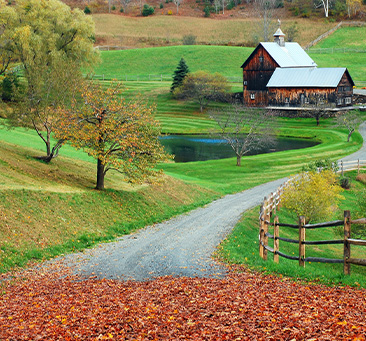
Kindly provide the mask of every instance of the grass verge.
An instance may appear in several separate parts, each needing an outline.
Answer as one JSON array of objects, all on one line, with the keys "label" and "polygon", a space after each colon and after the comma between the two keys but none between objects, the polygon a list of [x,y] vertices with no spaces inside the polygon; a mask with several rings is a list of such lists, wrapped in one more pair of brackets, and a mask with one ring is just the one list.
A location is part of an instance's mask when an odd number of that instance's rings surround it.
[{"label": "grass verge", "polygon": [[[218,251],[218,255],[227,262],[234,264],[244,264],[249,267],[264,272],[272,273],[282,276],[287,276],[312,282],[319,282],[327,284],[345,285],[366,287],[366,267],[351,265],[351,275],[347,276],[343,275],[343,264],[307,263],[305,268],[299,267],[297,261],[287,259],[280,257],[279,263],[274,263],[272,254],[268,252],[268,260],[264,261],[259,256],[259,244],[258,240],[259,226],[258,218],[259,206],[253,209],[244,213],[241,220],[230,235],[220,246]],[[356,172],[352,172],[346,175],[352,178],[352,189],[342,192],[345,198],[337,211],[334,215],[334,219],[343,219],[343,210],[349,210],[354,213],[358,209],[357,204],[357,196],[366,188],[365,185],[355,181]],[[322,245],[318,246],[306,246],[306,255],[310,257],[339,258],[343,258],[343,245]],[[343,239],[343,227],[337,228],[326,228],[307,231],[307,240],[322,240]],[[280,241],[280,250],[285,253],[294,256],[298,255],[298,245],[287,243]],[[281,223],[296,223],[296,217],[285,209],[281,209],[278,214]],[[279,236],[287,238],[298,239],[298,230],[288,229],[281,227]],[[365,247],[352,246],[352,257],[357,258],[365,258]],[[272,242],[274,241],[269,240],[269,245],[273,248]],[[362,233],[366,232],[365,226]],[[365,239],[366,233],[363,238]]]}]

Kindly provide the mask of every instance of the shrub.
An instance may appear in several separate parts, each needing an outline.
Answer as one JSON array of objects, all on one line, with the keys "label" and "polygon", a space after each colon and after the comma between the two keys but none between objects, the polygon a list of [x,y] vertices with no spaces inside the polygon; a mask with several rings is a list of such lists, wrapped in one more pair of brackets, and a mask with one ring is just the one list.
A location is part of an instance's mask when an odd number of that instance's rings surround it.
[{"label": "shrub", "polygon": [[302,171],[305,172],[310,171],[314,171],[314,172],[319,170],[323,171],[326,170],[330,170],[334,172],[337,172],[338,170],[338,166],[336,162],[333,162],[329,159],[321,159],[313,161],[302,167]]},{"label": "shrub", "polygon": [[166,14],[171,15],[173,14],[172,10],[168,10],[168,13]]},{"label": "shrub", "polygon": [[5,76],[2,83],[2,90],[1,97],[3,101],[15,101],[15,93],[16,91],[19,87],[19,81],[18,76],[14,73],[10,73]]},{"label": "shrub", "polygon": [[196,36],[195,36],[191,34],[189,35],[184,35],[182,41],[184,46],[185,45],[195,45],[196,43]]},{"label": "shrub", "polygon": [[344,189],[350,189],[351,185],[351,179],[347,177],[344,177],[340,178],[340,186]]},{"label": "shrub", "polygon": [[89,14],[91,14],[91,11],[89,7],[87,5],[84,9],[84,13],[88,15]]},{"label": "shrub", "polygon": [[283,8],[284,7],[284,3],[283,0],[276,0],[275,7],[278,8]]},{"label": "shrub", "polygon": [[305,216],[307,222],[314,220],[319,220],[328,218],[333,214],[334,208],[342,197],[340,194],[341,188],[336,181],[337,177],[335,173],[330,170],[327,170],[322,172],[313,172],[301,173],[285,186],[281,199],[283,207],[284,207],[294,212],[298,217]]},{"label": "shrub", "polygon": [[116,8],[114,4],[111,8],[112,11],[116,10]]},{"label": "shrub", "polygon": [[204,17],[210,17],[210,9],[207,5],[204,9]]},{"label": "shrub", "polygon": [[231,0],[227,6],[227,10],[230,10],[234,8],[235,6],[235,4],[233,0]]},{"label": "shrub", "polygon": [[147,4],[146,3],[143,7],[142,14],[144,16],[148,16],[154,14],[154,8],[150,6]]},{"label": "shrub", "polygon": [[164,7],[163,3],[160,3],[159,8],[161,9],[165,8]]},{"label": "shrub", "polygon": [[119,13],[123,13],[124,11],[125,10],[121,7],[119,11],[121,12]]}]

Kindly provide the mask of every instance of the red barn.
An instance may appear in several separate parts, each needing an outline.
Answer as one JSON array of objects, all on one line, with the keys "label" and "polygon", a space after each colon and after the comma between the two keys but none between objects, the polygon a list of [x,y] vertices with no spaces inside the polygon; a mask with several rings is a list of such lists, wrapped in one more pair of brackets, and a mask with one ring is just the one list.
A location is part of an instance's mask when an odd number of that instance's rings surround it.
[{"label": "red barn", "polygon": [[250,106],[295,107],[309,107],[323,103],[330,107],[344,107],[351,106],[354,82],[346,68],[318,68],[316,64],[301,47],[298,43],[285,43],[283,31],[279,28],[274,35],[274,42],[260,43],[241,67],[243,68],[243,96],[244,104]]}]

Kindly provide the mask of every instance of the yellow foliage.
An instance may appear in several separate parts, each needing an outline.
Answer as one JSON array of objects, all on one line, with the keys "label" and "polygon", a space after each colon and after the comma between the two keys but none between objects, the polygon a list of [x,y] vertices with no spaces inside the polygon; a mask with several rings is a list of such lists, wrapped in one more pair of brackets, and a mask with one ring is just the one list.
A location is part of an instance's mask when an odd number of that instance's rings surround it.
[{"label": "yellow foliage", "polygon": [[293,211],[299,216],[305,216],[307,222],[314,220],[327,219],[332,213],[342,197],[340,193],[343,189],[338,185],[337,176],[332,170],[326,170],[319,173],[317,172],[310,172],[302,173],[290,180],[281,197],[283,207]]}]

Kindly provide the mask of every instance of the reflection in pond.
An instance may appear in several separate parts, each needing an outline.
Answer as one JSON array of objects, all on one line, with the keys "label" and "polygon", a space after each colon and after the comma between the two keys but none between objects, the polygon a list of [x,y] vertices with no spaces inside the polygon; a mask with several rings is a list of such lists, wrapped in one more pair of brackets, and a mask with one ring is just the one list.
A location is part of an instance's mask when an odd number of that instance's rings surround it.
[{"label": "reflection in pond", "polygon": [[[180,162],[201,161],[235,157],[235,154],[231,147],[223,140],[210,137],[206,135],[170,135],[161,137],[161,142],[168,153],[175,155],[174,162]],[[261,149],[245,155],[252,155],[279,151],[304,148],[310,147],[316,145],[317,143],[313,141],[301,139],[281,138],[277,138],[275,144],[269,147]]]}]

